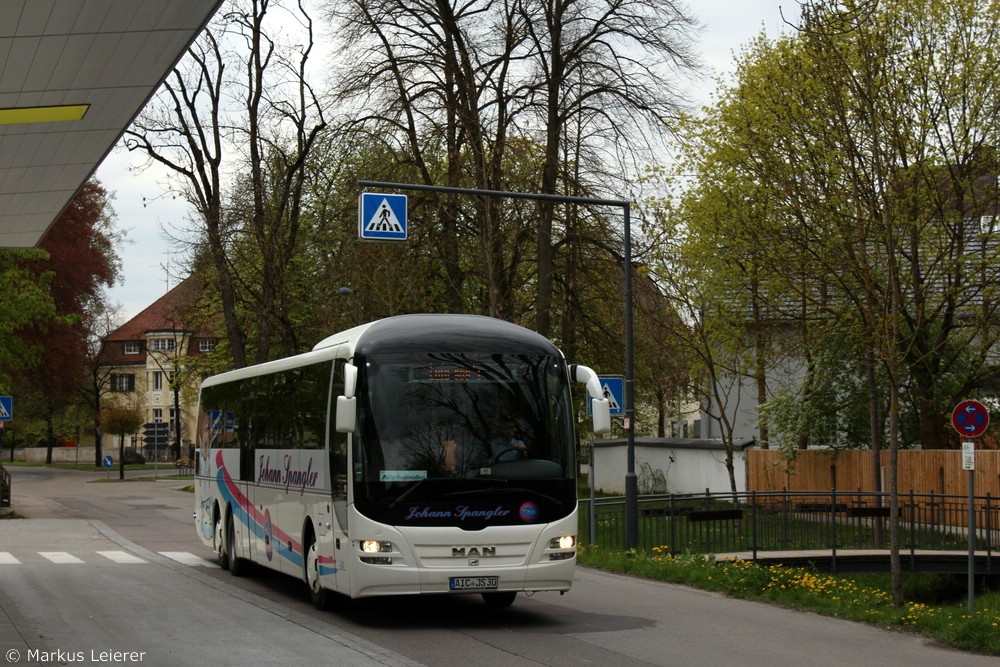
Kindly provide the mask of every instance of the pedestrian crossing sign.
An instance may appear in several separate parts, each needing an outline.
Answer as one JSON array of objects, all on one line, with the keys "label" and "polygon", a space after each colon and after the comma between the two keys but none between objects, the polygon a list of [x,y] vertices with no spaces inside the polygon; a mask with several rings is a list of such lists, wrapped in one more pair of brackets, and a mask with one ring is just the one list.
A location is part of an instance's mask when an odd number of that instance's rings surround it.
[{"label": "pedestrian crossing sign", "polygon": [[12,406],[12,396],[0,396],[0,421],[8,421],[12,420],[13,413]]},{"label": "pedestrian crossing sign", "polygon": [[[599,379],[604,396],[610,403],[610,413],[612,416],[624,414],[624,378],[621,376],[600,376]],[[592,413],[592,398],[588,397],[587,407],[589,415]]]},{"label": "pedestrian crossing sign", "polygon": [[376,240],[405,241],[407,237],[407,195],[376,193],[361,193],[359,201],[359,237],[363,240]]}]

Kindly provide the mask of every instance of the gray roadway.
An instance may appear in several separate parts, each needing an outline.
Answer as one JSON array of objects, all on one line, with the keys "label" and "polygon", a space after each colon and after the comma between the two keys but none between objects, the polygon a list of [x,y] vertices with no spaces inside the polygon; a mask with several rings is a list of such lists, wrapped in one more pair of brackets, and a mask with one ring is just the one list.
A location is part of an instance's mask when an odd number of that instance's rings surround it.
[{"label": "gray roadway", "polygon": [[[412,664],[407,658],[344,632],[320,620],[251,594],[212,574],[211,553],[196,541],[191,518],[193,495],[175,490],[178,482],[118,482],[104,483],[106,475],[14,468],[14,510],[27,517],[68,517],[0,520],[0,659],[0,665],[81,664],[197,665],[328,664],[351,666]],[[203,565],[190,565],[160,554],[182,554]],[[138,544],[119,530],[144,543]]]},{"label": "gray roadway", "polygon": [[[741,601],[685,587],[650,582],[579,568],[573,590],[567,595],[520,596],[510,610],[488,611],[476,598],[395,599],[363,601],[344,613],[321,613],[312,609],[298,583],[276,574],[235,580],[208,560],[213,556],[195,539],[191,519],[191,495],[176,491],[172,482],[91,483],[96,474],[15,469],[15,509],[33,519],[0,521],[0,656],[18,650],[17,664],[27,664],[27,651],[49,651],[36,664],[54,664],[55,651],[85,652],[83,664],[93,664],[91,651],[143,652],[142,661],[112,660],[101,664],[188,665],[269,665],[273,664],[499,666],[659,665],[685,667],[715,667],[721,665],[782,667],[854,665],[924,667],[976,667],[1000,664],[996,658],[963,653],[932,644],[921,637],[762,604]],[[53,563],[70,556],[79,563]]]}]

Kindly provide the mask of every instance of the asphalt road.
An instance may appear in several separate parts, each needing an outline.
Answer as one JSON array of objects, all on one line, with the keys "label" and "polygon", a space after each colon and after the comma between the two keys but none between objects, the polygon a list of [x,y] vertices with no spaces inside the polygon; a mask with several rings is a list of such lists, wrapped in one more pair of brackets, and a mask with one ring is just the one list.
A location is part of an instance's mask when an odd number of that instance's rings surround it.
[{"label": "asphalt road", "polygon": [[117,481],[117,475],[14,467],[14,510],[28,518],[0,521],[0,667],[6,664],[278,665],[299,664],[349,665],[603,665],[823,667],[846,665],[933,667],[997,666],[997,658],[961,653],[907,634],[736,599],[684,587],[654,583],[580,568],[570,593],[521,596],[510,609],[488,610],[477,597],[393,598],[356,601],[340,612],[324,613],[312,609],[301,582],[262,570],[247,578],[235,578],[219,568],[194,534],[191,494],[178,490],[178,481]]}]

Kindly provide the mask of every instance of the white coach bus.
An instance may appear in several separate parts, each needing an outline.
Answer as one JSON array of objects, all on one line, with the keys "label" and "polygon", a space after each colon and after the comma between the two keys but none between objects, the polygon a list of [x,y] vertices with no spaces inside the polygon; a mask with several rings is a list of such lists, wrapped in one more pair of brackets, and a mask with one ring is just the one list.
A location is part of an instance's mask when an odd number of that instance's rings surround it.
[{"label": "white coach bus", "polygon": [[202,383],[199,410],[195,521],[199,537],[216,551],[223,567],[238,576],[252,562],[306,580],[314,605],[327,609],[341,596],[354,598],[380,595],[478,593],[492,606],[510,606],[519,591],[566,591],[572,586],[577,544],[576,459],[570,379],[584,383],[593,400],[594,430],[602,433],[610,429],[608,405],[595,372],[583,366],[568,366],[559,350],[547,338],[507,322],[471,315],[404,315],[363,325],[323,340],[307,353],[210,377]]}]

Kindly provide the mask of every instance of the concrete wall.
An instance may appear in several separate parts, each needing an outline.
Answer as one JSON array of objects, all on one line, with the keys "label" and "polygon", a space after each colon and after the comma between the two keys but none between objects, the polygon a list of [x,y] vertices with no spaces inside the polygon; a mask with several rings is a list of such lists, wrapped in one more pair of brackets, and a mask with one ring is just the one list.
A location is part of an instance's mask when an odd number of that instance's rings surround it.
[{"label": "concrete wall", "polygon": [[[679,494],[702,493],[707,489],[713,492],[727,492],[731,490],[729,475],[725,463],[726,453],[724,445],[717,441],[674,438],[653,438],[639,437],[635,443],[635,468],[640,493],[672,493]],[[595,488],[607,493],[624,494],[627,465],[627,449],[624,439],[594,443],[594,476]],[[741,443],[734,454],[734,473],[737,491],[745,491],[747,487],[745,449]]]},{"label": "concrete wall", "polygon": [[[52,463],[69,463],[85,465],[94,464],[95,446],[82,446],[78,447],[52,447]],[[45,464],[47,460],[47,448],[43,447],[14,448],[13,461]],[[116,466],[119,461],[119,447],[117,443],[113,445],[105,444],[102,450],[104,456],[111,455]],[[172,446],[165,451],[161,453],[160,461],[173,462]],[[10,448],[4,448],[0,454],[0,462],[12,461]],[[190,448],[189,443],[185,443],[182,447],[182,456],[186,456]],[[147,455],[147,463],[153,463],[152,457]],[[139,451],[145,455],[148,453],[140,448]]]}]

